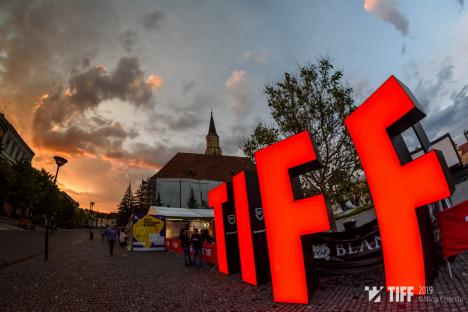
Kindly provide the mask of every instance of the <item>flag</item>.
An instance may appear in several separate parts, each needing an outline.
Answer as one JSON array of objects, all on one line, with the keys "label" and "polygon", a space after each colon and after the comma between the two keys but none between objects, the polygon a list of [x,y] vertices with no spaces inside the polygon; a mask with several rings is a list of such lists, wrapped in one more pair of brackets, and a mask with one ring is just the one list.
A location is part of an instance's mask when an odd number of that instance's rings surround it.
[{"label": "flag", "polygon": [[440,212],[438,216],[443,253],[446,258],[460,253],[468,249],[468,200],[462,203]]}]

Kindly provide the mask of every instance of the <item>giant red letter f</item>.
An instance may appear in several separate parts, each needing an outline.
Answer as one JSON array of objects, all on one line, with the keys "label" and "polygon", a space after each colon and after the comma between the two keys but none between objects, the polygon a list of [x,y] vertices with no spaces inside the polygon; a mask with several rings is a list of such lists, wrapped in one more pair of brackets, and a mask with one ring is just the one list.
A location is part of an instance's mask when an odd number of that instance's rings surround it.
[{"label": "giant red letter f", "polygon": [[270,262],[274,301],[296,303],[308,303],[310,290],[307,286],[307,281],[302,248],[301,236],[329,230],[330,226],[325,202],[323,194],[307,198],[301,200],[293,186],[298,186],[298,176],[310,170],[317,169],[320,165],[312,140],[308,132],[303,132],[258,151],[255,155],[264,213],[264,217]]},{"label": "giant red letter f", "polygon": [[[428,257],[423,253],[426,238],[419,232],[427,227],[428,222],[419,224],[417,215],[427,214],[427,210],[417,208],[451,196],[452,189],[447,181],[446,170],[442,170],[445,163],[440,152],[432,151],[412,162],[405,144],[400,135],[402,131],[412,126],[425,116],[410,92],[399,80],[392,76],[381,86],[359,107],[345,121],[360,158],[374,202],[381,235],[387,286],[413,286],[416,294],[423,293],[428,281],[425,274],[429,268],[424,266]],[[426,232],[432,236],[432,232]]]}]

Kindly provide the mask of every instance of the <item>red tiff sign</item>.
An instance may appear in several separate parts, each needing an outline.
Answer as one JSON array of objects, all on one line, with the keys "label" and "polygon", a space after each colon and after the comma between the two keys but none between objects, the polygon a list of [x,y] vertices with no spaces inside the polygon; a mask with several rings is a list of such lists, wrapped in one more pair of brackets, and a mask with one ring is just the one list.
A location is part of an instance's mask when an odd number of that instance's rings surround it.
[{"label": "red tiff sign", "polygon": [[[414,125],[425,116],[410,92],[399,80],[392,76],[344,121],[353,141],[365,172],[376,211],[382,242],[386,281],[386,286],[413,286],[416,293],[422,294],[433,277],[434,266],[431,260],[433,249],[426,205],[451,196],[453,188],[449,181],[446,165],[440,152],[432,151],[413,161],[409,158],[400,133]],[[308,303],[314,281],[310,276],[310,268],[305,267],[301,240],[302,236],[330,230],[324,193],[304,199],[298,191],[300,174],[320,168],[320,157],[308,132],[305,131],[261,150],[255,154],[262,208],[262,220],[265,230],[274,300],[278,302]],[[215,209],[215,220],[219,271],[227,274],[234,273],[229,267],[231,260],[227,253],[226,242],[238,242],[241,274],[244,281],[256,285],[255,270],[259,255],[254,256],[252,241],[258,240],[251,229],[252,214],[257,214],[260,208],[248,204],[247,198],[253,196],[245,186],[243,172],[234,177],[232,185],[224,183],[209,192],[209,205]],[[236,239],[225,234],[224,227],[226,220],[236,222],[238,232],[231,230],[228,234],[237,233]],[[236,216],[223,214],[223,206],[229,202],[235,206]]]}]

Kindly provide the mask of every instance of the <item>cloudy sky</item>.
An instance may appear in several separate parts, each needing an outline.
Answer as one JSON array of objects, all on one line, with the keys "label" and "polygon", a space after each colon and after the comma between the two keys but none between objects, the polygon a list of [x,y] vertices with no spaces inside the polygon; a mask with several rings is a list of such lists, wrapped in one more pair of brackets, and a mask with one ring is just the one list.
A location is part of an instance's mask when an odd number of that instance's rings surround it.
[{"label": "cloudy sky", "polygon": [[213,110],[224,154],[240,155],[239,143],[257,121],[270,119],[262,87],[267,83],[275,81],[286,71],[294,71],[298,64],[313,62],[321,55],[329,56],[344,73],[346,81],[355,89],[355,100],[359,104],[392,73],[411,88],[429,115],[423,123],[432,139],[449,131],[456,142],[463,142],[462,130],[468,126],[468,15],[463,0],[270,1],[109,1],[0,1],[0,108],[37,153],[32,165],[54,172],[53,154],[70,159],[59,175],[60,186],[85,207],[92,200],[99,211],[113,211],[129,182],[136,187],[142,178],[151,176],[177,151],[204,152],[204,138],[208,128],[209,112]]}]

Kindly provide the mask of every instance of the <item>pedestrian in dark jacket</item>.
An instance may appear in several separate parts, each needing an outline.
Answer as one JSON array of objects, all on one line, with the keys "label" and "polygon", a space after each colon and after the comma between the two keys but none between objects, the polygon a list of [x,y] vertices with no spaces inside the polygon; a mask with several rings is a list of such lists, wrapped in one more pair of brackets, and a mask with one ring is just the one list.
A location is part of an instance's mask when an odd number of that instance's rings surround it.
[{"label": "pedestrian in dark jacket", "polygon": [[191,266],[192,264],[190,256],[190,241],[187,230],[183,228],[183,229],[180,230],[180,234],[179,237],[181,244],[182,249],[183,247],[184,256],[185,266]]},{"label": "pedestrian in dark jacket", "polygon": [[193,262],[197,267],[201,267],[202,265],[201,259],[202,251],[202,239],[200,235],[199,233],[198,235],[198,229],[194,229],[194,232],[191,237],[191,242],[193,249]]},{"label": "pedestrian in dark jacket", "polygon": [[208,243],[212,243],[212,238],[210,234],[209,233],[208,229],[203,229],[205,230],[201,230],[201,233],[202,241]]},{"label": "pedestrian in dark jacket", "polygon": [[115,228],[109,228],[106,233],[107,239],[109,243],[110,255],[111,256],[113,256],[113,251],[115,242],[117,239],[117,232]]}]

